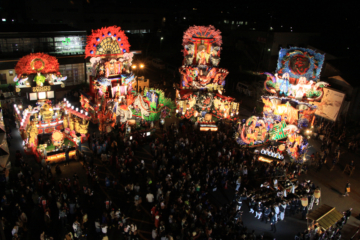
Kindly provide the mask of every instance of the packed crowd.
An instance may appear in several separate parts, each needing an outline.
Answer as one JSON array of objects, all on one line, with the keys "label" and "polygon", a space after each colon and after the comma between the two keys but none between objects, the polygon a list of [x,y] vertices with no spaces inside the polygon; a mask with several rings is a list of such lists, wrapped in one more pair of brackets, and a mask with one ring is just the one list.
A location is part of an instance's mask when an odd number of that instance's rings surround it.
[{"label": "packed crowd", "polygon": [[[297,178],[304,170],[300,164],[277,161],[270,163],[258,161],[258,155],[247,149],[242,149],[230,138],[232,130],[225,124],[219,121],[219,131],[199,134],[197,127],[189,122],[181,122],[178,126],[174,124],[163,130],[161,137],[148,142],[153,161],[147,165],[144,160],[138,159],[135,154],[143,139],[135,133],[133,140],[125,139],[121,129],[108,134],[93,133],[89,139],[89,147],[94,154],[80,156],[86,170],[89,185],[81,186],[77,174],[70,178],[65,179],[61,177],[61,172],[53,173],[50,165],[43,166],[39,171],[34,171],[19,151],[15,161],[19,170],[17,175],[6,182],[1,203],[1,213],[6,239],[23,239],[30,236],[38,236],[43,239],[84,239],[89,235],[96,236],[100,239],[108,239],[110,229],[114,229],[127,239],[139,239],[139,230],[135,222],[128,217],[133,210],[140,211],[144,209],[150,212],[154,225],[151,235],[152,239],[254,239],[267,239],[264,235],[246,227],[246,222],[242,217],[243,205],[247,205],[256,218],[270,224],[269,230],[276,232],[276,223],[300,212],[303,219],[318,201],[314,196],[317,187],[313,182],[307,181],[300,182]],[[295,239],[340,239],[342,228],[350,215],[346,212],[343,219],[333,228],[322,233],[317,225],[309,231],[297,235]],[[101,192],[101,187],[122,192],[129,209],[121,209]],[[341,144],[341,137],[333,143],[331,139],[338,134],[335,127],[332,133],[324,123],[319,129],[319,136],[322,131],[327,133],[323,140],[330,149],[332,144]],[[99,160],[117,170],[113,176],[109,174],[102,180],[96,163]],[[303,207],[302,201],[306,197],[308,205]],[[223,199],[219,202],[214,201],[220,194]],[[323,153],[327,150],[324,146]]]}]

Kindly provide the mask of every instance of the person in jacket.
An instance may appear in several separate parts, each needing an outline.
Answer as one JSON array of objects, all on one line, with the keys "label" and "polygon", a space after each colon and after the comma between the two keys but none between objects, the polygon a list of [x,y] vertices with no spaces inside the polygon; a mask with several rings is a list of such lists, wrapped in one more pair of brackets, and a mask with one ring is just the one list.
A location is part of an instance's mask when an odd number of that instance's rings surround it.
[{"label": "person in jacket", "polygon": [[265,207],[263,214],[263,217],[262,222],[264,219],[266,224],[268,222],[271,211],[268,207]]},{"label": "person in jacket", "polygon": [[273,211],[272,214],[270,221],[271,229],[272,232],[273,230],[275,234],[276,230],[276,223],[275,214]]}]

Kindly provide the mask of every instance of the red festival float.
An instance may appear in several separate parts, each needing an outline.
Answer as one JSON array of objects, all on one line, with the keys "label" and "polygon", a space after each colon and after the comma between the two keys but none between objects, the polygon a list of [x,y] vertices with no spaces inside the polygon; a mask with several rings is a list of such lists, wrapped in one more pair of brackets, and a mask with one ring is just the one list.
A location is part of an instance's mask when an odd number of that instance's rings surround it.
[{"label": "red festival float", "polygon": [[179,70],[181,74],[181,83],[176,95],[177,112],[180,118],[200,122],[200,129],[205,131],[210,130],[216,131],[217,129],[215,122],[220,119],[236,120],[239,110],[239,104],[235,102],[233,98],[222,95],[225,84],[225,79],[228,74],[228,70],[217,67],[219,66],[222,41],[221,32],[210,25],[211,26],[195,26],[191,27],[184,33],[183,42],[183,50],[184,56],[183,65]]}]

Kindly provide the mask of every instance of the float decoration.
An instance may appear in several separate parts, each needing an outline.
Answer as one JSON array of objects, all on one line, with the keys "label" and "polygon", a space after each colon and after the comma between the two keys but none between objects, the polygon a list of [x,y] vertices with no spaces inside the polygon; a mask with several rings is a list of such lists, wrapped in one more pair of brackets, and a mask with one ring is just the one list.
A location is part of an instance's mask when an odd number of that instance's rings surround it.
[{"label": "float decoration", "polygon": [[311,49],[300,48],[294,47],[286,49],[280,49],[276,72],[280,75],[280,74],[289,73],[289,81],[292,83],[296,83],[301,77],[305,77],[307,80],[311,80],[315,82],[319,81],[322,66],[323,66],[325,55],[318,53]]},{"label": "float decoration", "polygon": [[267,129],[268,127],[264,120],[260,119],[255,116],[248,118],[242,127],[240,123],[239,125],[238,132],[239,133],[241,138],[238,139],[238,143],[241,145],[248,145],[253,147],[258,145],[262,145],[263,143],[267,142],[269,137],[268,134]]},{"label": "float decoration", "polygon": [[53,145],[56,146],[62,146],[62,145],[64,141],[64,135],[61,131],[57,130],[56,130],[52,133],[51,140]]},{"label": "float decoration", "polygon": [[[306,152],[308,144],[306,139],[299,134],[300,129],[311,127],[314,121],[314,114],[316,110],[316,106],[308,102],[320,101],[324,95],[323,88],[329,85],[328,83],[319,81],[321,69],[324,61],[324,55],[317,53],[310,49],[298,48],[280,49],[278,63],[275,75],[267,72],[263,73],[267,78],[264,83],[265,89],[273,96],[261,96],[264,105],[262,118],[257,118],[256,121],[263,120],[266,127],[269,140],[276,141],[286,139],[286,150],[291,160],[298,161],[305,159]],[[243,127],[239,124],[238,132],[234,135],[238,143],[247,147],[251,147],[257,144],[253,136],[254,130],[254,125],[246,125],[244,122]],[[255,116],[246,121],[246,123],[255,122]],[[258,145],[264,144],[266,142],[258,142]]]},{"label": "float decoration", "polygon": [[236,116],[238,113],[239,104],[235,102],[233,98],[224,96],[220,94],[211,92],[194,92],[187,90],[180,90],[179,94],[180,96],[177,100],[177,111],[181,119],[191,119],[194,121],[204,122],[215,121],[222,119],[237,120]]},{"label": "float decoration", "polygon": [[96,30],[92,30],[92,34],[87,37],[87,44],[85,50],[85,58],[90,57],[106,57],[113,56],[117,57],[129,52],[130,46],[128,39],[124,32],[120,27],[114,26],[106,27]]},{"label": "float decoration", "polygon": [[[150,105],[150,109],[149,116],[144,117],[145,120],[150,121],[156,121],[160,119],[161,118],[167,118],[171,116],[171,112],[176,108],[175,103],[170,98],[166,98],[163,90],[151,88],[146,88],[145,87],[143,96],[146,97],[146,101],[151,104]],[[136,117],[138,113],[136,110],[137,106],[134,106],[133,111],[134,109],[133,113]]]},{"label": "float decoration", "polygon": [[204,124],[222,119],[236,120],[238,113],[239,104],[234,102],[234,99],[222,95],[222,91],[225,85],[225,79],[229,72],[226,69],[218,68],[220,60],[220,53],[222,42],[221,32],[211,25],[209,26],[194,26],[185,31],[183,38],[183,49],[182,51],[184,55],[183,66],[178,69],[181,74],[180,90],[177,90],[176,101],[178,117],[182,119],[189,119],[200,122],[200,129],[209,129],[209,126],[202,128],[201,124]]},{"label": "float decoration", "polygon": [[90,93],[82,93],[80,98],[81,106],[89,113],[92,123],[99,123],[99,130],[103,132],[110,132],[114,129],[116,124],[120,124],[119,128],[123,130],[128,129],[130,124],[138,129],[139,125],[147,130],[149,126],[146,121],[155,121],[168,116],[175,105],[170,99],[166,98],[163,91],[156,89],[151,89],[145,88],[143,94],[138,93],[133,87],[137,83],[135,74],[131,70],[133,55],[130,51],[130,45],[124,32],[118,27],[114,26],[112,27],[107,27],[96,30],[88,37],[86,49],[86,57],[91,57],[90,61],[92,65],[92,76],[90,76]]},{"label": "float decoration", "polygon": [[65,87],[64,81],[68,78],[66,76],[62,77],[59,71],[59,65],[58,60],[54,57],[44,53],[32,53],[21,58],[17,63],[15,67],[15,73],[14,82],[16,82],[16,86],[18,93],[20,90],[20,88],[25,88],[32,87],[28,80],[30,76],[36,74],[33,78],[33,82],[35,82],[37,86],[44,86],[46,81],[47,81],[49,85],[60,85],[63,87]]},{"label": "float decoration", "polygon": [[30,54],[25,56],[20,59],[17,63],[15,67],[15,71],[17,76],[35,74],[39,72],[43,74],[52,73],[57,73],[59,70],[59,64],[56,58],[47,54],[43,53],[32,53]]},{"label": "float decoration", "polygon": [[[28,106],[26,109],[19,105],[14,104],[16,122],[19,124],[20,128],[19,127],[20,134],[23,140],[23,145],[25,153],[30,155],[34,155],[38,161],[60,161],[65,160],[65,153],[61,150],[63,144],[71,146],[70,153],[70,159],[75,157],[75,146],[78,146],[80,142],[87,140],[88,136],[88,118],[87,113],[83,114],[83,110],[76,109],[64,99],[65,100],[54,106],[52,105],[50,100],[39,100],[36,107]],[[49,135],[49,142],[44,141],[43,138]]]},{"label": "float decoration", "polygon": [[303,101],[320,101],[323,95],[323,88],[329,85],[325,82],[319,82],[321,69],[324,62],[324,55],[316,52],[310,49],[292,47],[294,48],[282,49],[279,52],[279,57],[275,76],[268,72],[262,73],[267,76],[264,86],[267,91],[277,96],[282,96]]}]

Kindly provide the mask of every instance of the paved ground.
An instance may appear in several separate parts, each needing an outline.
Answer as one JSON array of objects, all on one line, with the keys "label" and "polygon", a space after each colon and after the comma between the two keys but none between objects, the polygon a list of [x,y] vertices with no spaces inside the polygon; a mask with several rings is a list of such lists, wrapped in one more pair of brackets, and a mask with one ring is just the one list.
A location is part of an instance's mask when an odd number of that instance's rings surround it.
[{"label": "paved ground", "polygon": [[[330,171],[331,160],[318,173],[311,167],[306,175],[300,176],[300,179],[309,179],[313,181],[321,187],[322,193],[321,204],[327,204],[334,207],[341,212],[354,207],[353,215],[344,228],[343,233],[344,239],[349,239],[359,225],[360,221],[354,218],[360,214],[360,173],[359,175],[360,164],[359,157],[355,154],[350,152],[343,148],[340,162],[335,166],[334,170]],[[118,175],[117,170],[109,166],[106,166],[98,161],[94,164],[98,166],[100,174],[100,185],[95,188],[96,196],[96,204],[104,204],[102,199],[107,198],[112,200],[116,208],[119,208],[129,216],[131,220],[137,223],[140,235],[142,239],[150,239],[150,235],[153,224],[149,210],[146,205],[142,206],[140,212],[136,212],[132,198],[128,204],[122,184],[119,189],[105,189],[104,178],[108,175],[114,177]],[[306,229],[306,221],[302,220],[300,215],[286,218],[284,222],[278,223],[277,228],[278,232],[274,234],[270,232],[270,225],[263,223],[256,219],[249,213],[247,206],[244,206],[243,221],[250,231],[254,229],[257,235],[263,233],[267,236],[274,237],[279,240],[287,240],[292,239],[296,233]],[[54,175],[58,178],[71,178],[75,172],[79,175],[81,185],[86,185],[88,184],[83,165],[81,162],[73,162],[66,166],[61,165],[62,172],[61,176]],[[217,205],[221,205],[232,199],[234,195],[232,186],[224,192],[214,192],[210,193],[212,202]],[[242,101],[240,112],[241,117],[246,118],[252,115],[252,110],[256,103],[255,98],[241,96],[237,98]],[[13,164],[13,170],[12,174],[19,170],[14,166],[15,150],[22,150],[22,141],[17,130],[13,128],[10,151]],[[146,145],[139,148],[135,153],[136,157],[135,161],[145,160],[147,168],[151,169],[152,156],[149,152],[149,147]],[[352,160],[354,160],[356,168],[355,173],[350,177],[342,172],[346,164]],[[39,172],[40,166],[31,156],[25,156],[26,160],[31,166],[35,172]],[[341,196],[348,180],[352,183],[350,197],[346,197]],[[318,151],[320,146],[320,141],[312,139],[310,139],[311,151]],[[109,232],[113,239],[120,239],[123,237],[114,229],[110,229]],[[87,144],[83,144],[83,150],[89,154],[93,153],[87,148]],[[167,125],[177,121],[175,118],[165,120]],[[94,206],[94,210],[93,215],[99,214],[100,207]],[[32,222],[37,223],[41,216],[34,215]],[[141,194],[143,199],[145,199],[145,191],[144,186],[141,186]],[[161,81],[153,81],[152,85],[160,84]],[[37,231],[33,239],[38,238]],[[150,170],[150,172],[155,179],[155,174]],[[168,88],[172,89],[170,83]],[[154,76],[158,73],[154,71]],[[156,137],[161,137],[158,133]],[[152,72],[151,69],[146,72]]]},{"label": "paved ground", "polygon": [[[354,218],[360,213],[360,203],[359,183],[358,181],[359,175],[357,170],[351,178],[341,172],[347,162],[358,157],[354,154],[346,152],[342,155],[342,159],[332,172],[329,171],[330,164],[323,167],[321,171],[317,173],[314,169],[310,169],[306,175],[302,175],[299,179],[310,179],[321,187],[322,193],[321,204],[327,204],[335,207],[341,212],[346,210],[351,207],[355,208],[353,216],[344,228],[343,233],[347,240],[354,233],[359,225],[360,221]],[[99,205],[104,203],[100,200],[105,196],[113,201],[115,207],[120,208],[137,224],[143,239],[149,239],[151,230],[153,225],[149,210],[146,206],[142,206],[140,212],[136,212],[132,199],[128,203],[122,186],[117,190],[105,188],[104,179],[107,175],[113,177],[117,176],[117,170],[96,161],[100,174],[100,185],[96,188]],[[270,230],[270,225],[261,222],[248,212],[248,207],[244,206],[243,220],[249,230],[255,230],[256,234],[264,234],[270,237],[274,237],[279,240],[283,240],[292,239],[295,234],[306,229],[306,221],[302,220],[300,214],[294,217],[287,217],[284,222],[277,223],[277,233],[273,234]],[[80,185],[87,185],[88,183],[82,163],[78,162],[72,162],[67,166],[61,166],[63,173],[56,177],[67,178],[71,178],[75,172],[80,176]],[[231,187],[227,191],[223,193],[219,191],[210,193],[211,199],[214,204],[218,206],[222,205],[233,198],[233,188]],[[145,160],[147,167],[151,169],[152,156],[149,153],[148,145],[142,147],[135,152],[136,156],[135,161]],[[346,181],[350,179],[352,186],[352,191],[349,197],[340,196],[343,192]],[[20,137],[16,131],[13,131],[14,138],[12,141],[13,144],[11,148],[12,153],[19,148],[15,141],[19,141]],[[36,172],[41,167],[30,157],[28,161]],[[116,230],[110,230],[110,235],[112,235],[117,239],[121,239]],[[316,140],[309,141],[316,149],[320,143]],[[84,151],[91,154],[91,152],[84,143],[83,147]],[[144,200],[146,192],[142,186],[141,193]],[[54,166],[53,173],[55,174]]]}]

